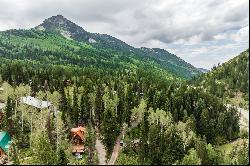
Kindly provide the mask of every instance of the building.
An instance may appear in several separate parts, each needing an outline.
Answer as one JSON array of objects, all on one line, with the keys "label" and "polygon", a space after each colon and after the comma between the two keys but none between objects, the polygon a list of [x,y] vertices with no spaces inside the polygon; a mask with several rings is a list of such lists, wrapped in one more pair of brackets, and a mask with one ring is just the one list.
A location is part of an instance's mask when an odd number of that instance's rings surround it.
[{"label": "building", "polygon": [[9,153],[11,142],[12,144],[11,138],[8,132],[3,131],[1,132],[0,133],[0,160],[1,160],[6,157],[8,156],[8,151]]},{"label": "building", "polygon": [[85,135],[85,131],[87,130],[83,127],[80,126],[76,128],[72,128],[71,130],[72,138],[72,142],[73,146],[72,153],[73,154],[79,158],[83,157],[81,156],[84,151]]},{"label": "building", "polygon": [[35,107],[39,109],[48,108],[53,105],[52,104],[52,103],[48,101],[43,101],[30,96],[26,96],[28,97],[21,97],[21,102],[22,102],[28,105]]}]

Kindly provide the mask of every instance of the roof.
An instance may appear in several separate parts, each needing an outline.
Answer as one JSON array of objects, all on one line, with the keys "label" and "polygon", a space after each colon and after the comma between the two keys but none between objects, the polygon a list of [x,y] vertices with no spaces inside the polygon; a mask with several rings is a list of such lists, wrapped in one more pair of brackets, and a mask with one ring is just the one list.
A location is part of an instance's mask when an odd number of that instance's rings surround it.
[{"label": "roof", "polygon": [[0,132],[0,148],[4,150],[6,153],[8,151],[11,143],[11,141],[12,143],[11,138],[10,136],[7,132],[4,131]]},{"label": "roof", "polygon": [[71,131],[74,135],[74,137],[78,135],[82,140],[84,140],[84,136],[85,128],[83,127],[79,127],[77,128],[72,128]]},{"label": "roof", "polygon": [[47,101],[43,101],[30,96],[26,96],[28,97],[21,97],[21,102],[22,102],[29,105],[34,106],[34,107],[42,109],[43,108],[47,108],[52,105],[52,103]]},{"label": "roof", "polygon": [[0,91],[3,91],[5,89],[1,88],[0,87]]}]

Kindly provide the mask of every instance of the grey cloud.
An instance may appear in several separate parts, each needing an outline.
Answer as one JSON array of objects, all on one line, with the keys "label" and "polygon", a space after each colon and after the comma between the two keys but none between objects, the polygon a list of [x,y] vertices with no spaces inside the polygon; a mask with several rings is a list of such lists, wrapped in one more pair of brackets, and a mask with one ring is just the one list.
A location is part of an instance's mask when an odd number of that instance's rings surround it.
[{"label": "grey cloud", "polygon": [[224,20],[226,22],[237,22],[241,21],[245,19],[249,16],[249,5],[245,4],[238,6],[233,8],[232,10],[228,11],[229,12],[225,15]]},{"label": "grey cloud", "polygon": [[[230,7],[230,4],[226,1],[207,1],[203,2],[197,1],[174,1],[166,6],[164,6],[165,0],[159,0],[154,1],[150,0],[139,1],[129,0],[101,0],[90,0],[92,1],[84,0],[48,0],[38,1],[28,0],[24,1],[23,9],[16,5],[14,1],[1,0],[0,13],[1,21],[11,20],[25,27],[33,27],[44,19],[53,15],[61,14],[75,22],[80,23],[83,28],[88,27],[88,31],[92,31],[91,25],[105,24],[105,27],[94,27],[93,29],[100,30],[100,33],[111,33],[112,35],[121,37],[126,36],[131,36],[131,41],[134,41],[134,44],[142,43],[151,39],[159,40],[170,44],[176,40],[182,39],[187,41],[194,36],[201,35],[201,40],[213,40],[213,36],[223,31],[227,31],[232,29],[233,24],[228,25],[223,23],[223,18],[225,22],[238,21],[240,26],[245,21],[248,16],[243,13],[250,8],[244,3],[236,7]],[[156,8],[155,4],[159,5],[160,9]],[[245,10],[240,10],[243,6]],[[132,39],[135,37],[141,39]],[[184,17],[179,17],[180,14]]]}]

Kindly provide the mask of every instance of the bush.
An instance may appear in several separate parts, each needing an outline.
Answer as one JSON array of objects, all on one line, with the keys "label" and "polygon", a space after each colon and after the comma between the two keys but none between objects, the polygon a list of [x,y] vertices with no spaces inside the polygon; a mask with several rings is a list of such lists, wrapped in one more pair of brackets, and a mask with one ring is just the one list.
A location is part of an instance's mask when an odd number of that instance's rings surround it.
[{"label": "bush", "polygon": [[217,136],[214,140],[216,141],[214,141],[216,145],[221,145],[226,143],[227,142],[224,136]]}]

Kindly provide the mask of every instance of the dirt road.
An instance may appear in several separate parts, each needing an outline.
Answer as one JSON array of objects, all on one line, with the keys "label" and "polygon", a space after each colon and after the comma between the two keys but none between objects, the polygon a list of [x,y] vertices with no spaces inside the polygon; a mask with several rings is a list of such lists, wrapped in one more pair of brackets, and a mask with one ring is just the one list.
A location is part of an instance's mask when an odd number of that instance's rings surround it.
[{"label": "dirt road", "polygon": [[124,133],[125,135],[125,129],[123,129],[119,136],[117,138],[116,143],[113,150],[111,157],[108,163],[108,165],[114,165],[117,158],[119,154],[121,148],[120,144],[121,138],[122,140]]},{"label": "dirt road", "polygon": [[106,151],[104,146],[98,138],[96,140],[95,149],[96,147],[99,163],[99,165],[106,165]]}]

